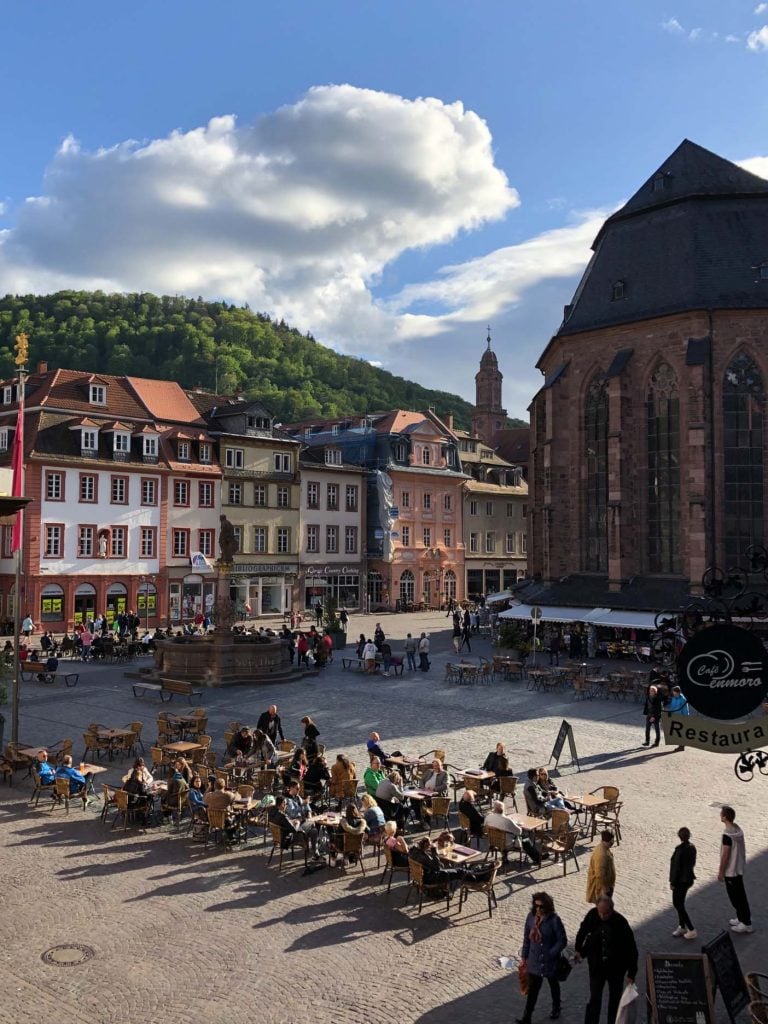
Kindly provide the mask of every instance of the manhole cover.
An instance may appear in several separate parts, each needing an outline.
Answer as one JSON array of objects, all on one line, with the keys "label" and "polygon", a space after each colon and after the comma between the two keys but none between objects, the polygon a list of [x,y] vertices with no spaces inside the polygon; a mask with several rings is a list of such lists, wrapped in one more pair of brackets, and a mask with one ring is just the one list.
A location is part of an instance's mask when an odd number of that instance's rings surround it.
[{"label": "manhole cover", "polygon": [[53,947],[42,954],[41,959],[46,963],[58,966],[76,966],[86,962],[95,956],[95,951],[90,947],[78,944],[64,944]]}]

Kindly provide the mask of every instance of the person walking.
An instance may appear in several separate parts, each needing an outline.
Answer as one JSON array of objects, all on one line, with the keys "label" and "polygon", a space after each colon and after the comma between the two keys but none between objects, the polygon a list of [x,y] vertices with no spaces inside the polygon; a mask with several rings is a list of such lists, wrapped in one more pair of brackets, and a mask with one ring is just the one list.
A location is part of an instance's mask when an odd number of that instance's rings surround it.
[{"label": "person walking", "polygon": [[429,639],[424,631],[422,633],[418,645],[419,660],[420,658],[419,669],[423,672],[427,672],[430,668],[429,656],[430,644]]},{"label": "person walking", "polygon": [[[680,686],[673,686],[669,697],[664,707],[665,712],[678,714],[684,716],[690,716],[690,710],[687,698],[683,695]],[[684,745],[680,745],[674,748],[674,752],[680,752],[685,750]]]},{"label": "person walking", "polygon": [[585,1024],[599,1024],[604,986],[608,984],[608,1007],[607,1024],[614,1024],[626,977],[626,983],[633,983],[636,977],[638,962],[638,952],[633,932],[626,918],[615,911],[613,900],[604,895],[582,920],[574,943],[576,963],[586,958],[589,970],[590,997],[585,1012]]},{"label": "person walking", "polygon": [[718,881],[725,883],[726,892],[737,916],[730,920],[731,930],[738,934],[753,932],[750,908],[743,881],[743,875],[746,862],[745,835],[735,821],[735,810],[727,805],[722,807],[720,817],[724,827],[722,838]]},{"label": "person walking", "polygon": [[404,643],[404,648],[407,659],[407,663],[409,671],[416,671],[416,655],[418,643],[416,639],[412,637],[411,633],[408,632]]},{"label": "person walking", "polygon": [[348,630],[349,616],[347,610],[343,607],[339,615],[339,620],[340,624],[345,636]]},{"label": "person walking", "polygon": [[549,646],[550,666],[559,666],[559,656],[561,648],[561,641],[559,632],[555,631],[551,636]]},{"label": "person walking", "polygon": [[670,863],[670,873],[669,878],[672,895],[673,906],[678,914],[678,927],[671,933],[675,937],[683,937],[689,940],[697,939],[697,932],[686,910],[685,903],[687,893],[695,880],[694,870],[697,854],[696,847],[690,842],[691,834],[689,828],[681,827],[677,834],[680,842],[673,852]]},{"label": "person walking", "polygon": [[462,649],[466,645],[467,650],[471,653],[471,645],[470,641],[471,637],[471,633],[470,628],[465,625],[462,630],[461,636],[461,640],[459,646],[459,653]]},{"label": "person walking", "polygon": [[645,740],[642,745],[647,747],[650,746],[650,733],[652,725],[655,731],[655,741],[653,745],[655,747],[659,746],[660,740],[660,733],[659,722],[662,709],[662,699],[657,687],[650,684],[646,695],[643,710],[646,719],[645,734]]},{"label": "person walking", "polygon": [[601,841],[591,854],[588,870],[586,890],[586,902],[597,904],[602,896],[612,897],[616,880],[615,864],[611,850],[614,839],[613,833],[605,829],[601,834]]},{"label": "person walking", "polygon": [[556,976],[558,961],[567,944],[567,936],[563,923],[555,911],[552,897],[545,892],[533,893],[532,908],[525,921],[522,951],[522,963],[526,966],[528,974],[528,992],[523,1016],[517,1020],[517,1024],[531,1024],[533,1014],[544,979],[548,982],[552,1000],[550,1020],[559,1019],[561,1008],[560,984]]}]

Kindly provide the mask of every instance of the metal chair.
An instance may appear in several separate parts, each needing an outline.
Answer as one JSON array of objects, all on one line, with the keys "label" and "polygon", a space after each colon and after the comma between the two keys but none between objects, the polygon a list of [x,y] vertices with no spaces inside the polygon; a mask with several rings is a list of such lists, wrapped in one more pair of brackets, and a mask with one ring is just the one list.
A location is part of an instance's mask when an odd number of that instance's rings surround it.
[{"label": "metal chair", "polygon": [[405,906],[409,901],[411,889],[415,888],[419,896],[419,915],[422,911],[424,893],[444,896],[446,900],[446,909],[449,910],[452,896],[451,884],[448,880],[434,883],[424,883],[424,867],[418,862],[409,856],[409,867],[410,871],[409,884],[406,893]]},{"label": "metal chair", "polygon": [[576,864],[577,871],[581,871],[580,870],[576,854],[576,843],[579,837],[578,830],[561,831],[557,834],[543,837],[541,843],[543,849],[548,851],[557,857],[562,857],[563,869],[563,874],[565,877],[567,870],[567,860],[569,853]]},{"label": "metal chair", "polygon": [[487,896],[489,917],[492,918],[493,907],[497,906],[497,902],[494,889],[498,865],[494,864],[491,870],[491,874],[489,878],[483,881],[479,880],[475,881],[465,878],[462,882],[459,895],[459,912],[461,912],[464,902],[469,893],[474,892],[485,893]]}]

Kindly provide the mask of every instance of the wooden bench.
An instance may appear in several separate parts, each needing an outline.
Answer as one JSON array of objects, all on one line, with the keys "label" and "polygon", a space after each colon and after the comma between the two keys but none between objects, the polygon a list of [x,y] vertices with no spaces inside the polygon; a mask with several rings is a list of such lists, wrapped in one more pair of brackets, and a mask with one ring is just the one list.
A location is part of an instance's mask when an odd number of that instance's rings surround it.
[{"label": "wooden bench", "polygon": [[[365,671],[365,661],[355,656],[342,657],[342,666],[343,670],[354,669],[358,671]],[[391,659],[391,668],[396,675],[402,675],[404,670],[404,660],[402,656],[395,656],[393,655]],[[380,654],[376,659],[374,672],[378,672],[383,666],[383,660]]]},{"label": "wooden bench", "polygon": [[53,671],[48,670],[45,664],[26,661],[20,663],[20,672],[23,681],[29,681],[35,679],[39,676],[44,676],[38,681],[48,684],[56,683],[57,678],[61,675],[67,688],[76,686],[79,680],[79,673],[61,673],[57,670]]},{"label": "wooden bench", "polygon": [[133,684],[134,697],[143,696],[146,691],[159,693],[162,702],[173,700],[174,695],[186,696],[190,704],[191,698],[201,696],[202,690],[193,688],[191,681],[167,679],[160,683],[146,682],[137,682]]}]

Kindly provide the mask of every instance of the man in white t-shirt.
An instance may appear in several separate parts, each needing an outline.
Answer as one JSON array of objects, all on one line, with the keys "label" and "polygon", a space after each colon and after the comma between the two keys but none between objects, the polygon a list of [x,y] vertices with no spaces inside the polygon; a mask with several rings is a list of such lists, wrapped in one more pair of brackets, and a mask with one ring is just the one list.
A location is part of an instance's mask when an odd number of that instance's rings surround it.
[{"label": "man in white t-shirt", "polygon": [[720,817],[724,827],[722,838],[718,880],[725,883],[727,894],[737,916],[730,920],[731,931],[741,934],[753,932],[750,908],[743,882],[743,874],[746,862],[745,840],[743,831],[735,822],[735,810],[729,806],[722,806]]},{"label": "man in white t-shirt", "polygon": [[430,667],[429,657],[430,643],[426,633],[422,631],[418,646],[418,650],[420,662],[419,669],[424,672],[429,671]]},{"label": "man in white t-shirt", "polygon": [[377,650],[375,644],[369,639],[368,639],[362,650],[362,656],[364,663],[366,673],[375,673],[376,659]]},{"label": "man in white t-shirt", "polygon": [[[510,816],[506,814],[503,802],[498,800],[493,802],[491,811],[485,815],[484,824],[486,828],[498,829],[506,833],[506,845],[502,853],[502,862],[506,861],[508,850],[514,848],[516,839],[522,836],[522,829]],[[539,853],[534,843],[527,837],[522,837],[520,841],[524,851],[530,859],[539,861]],[[547,853],[541,855],[547,857]]]}]

